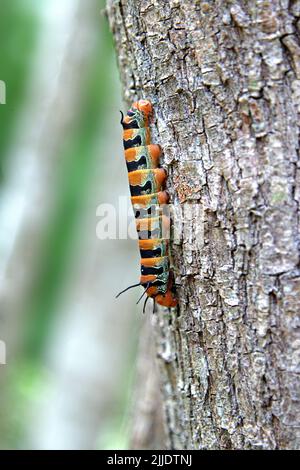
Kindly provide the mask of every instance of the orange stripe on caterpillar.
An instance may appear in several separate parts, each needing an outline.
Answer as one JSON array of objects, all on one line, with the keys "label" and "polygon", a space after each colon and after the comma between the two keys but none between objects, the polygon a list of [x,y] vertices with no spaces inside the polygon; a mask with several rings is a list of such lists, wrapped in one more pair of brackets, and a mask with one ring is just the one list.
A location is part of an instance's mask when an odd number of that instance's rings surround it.
[{"label": "orange stripe on caterpillar", "polygon": [[142,155],[142,153],[146,151],[152,160],[153,168],[156,168],[159,164],[159,159],[161,155],[161,148],[159,145],[155,144],[149,144],[149,145],[142,147],[133,147],[126,150],[125,151],[125,158],[127,162],[131,162],[134,161]]},{"label": "orange stripe on caterpillar", "polygon": [[168,258],[166,257],[158,257],[156,258],[143,258],[140,260],[140,264],[144,266],[152,267],[159,266]]},{"label": "orange stripe on caterpillar", "polygon": [[144,240],[139,240],[139,248],[145,250],[152,250],[158,247],[163,242],[167,244],[168,244],[168,240],[164,239],[146,239]]},{"label": "orange stripe on caterpillar", "polygon": [[125,129],[123,132],[123,139],[125,142],[128,141],[133,140],[140,136],[141,137],[141,141],[140,145],[150,145],[150,131],[149,127],[144,127],[146,128],[132,129]]},{"label": "orange stripe on caterpillar", "polygon": [[167,204],[169,201],[169,195],[167,191],[160,191],[156,193],[155,193],[138,196],[132,196],[131,199],[132,204],[136,210],[138,207],[142,208],[147,207],[152,204]]},{"label": "orange stripe on caterpillar", "polygon": [[163,168],[158,168],[154,169],[138,170],[128,173],[129,183],[130,185],[135,186],[137,185],[142,186],[146,183],[147,180],[155,179],[157,188],[157,192],[163,186],[165,182],[167,177],[166,172]]},{"label": "orange stripe on caterpillar", "polygon": [[161,227],[167,231],[169,230],[170,226],[170,218],[165,215],[161,215],[163,216],[149,218],[137,219],[136,222],[136,227],[138,231],[150,231]]}]

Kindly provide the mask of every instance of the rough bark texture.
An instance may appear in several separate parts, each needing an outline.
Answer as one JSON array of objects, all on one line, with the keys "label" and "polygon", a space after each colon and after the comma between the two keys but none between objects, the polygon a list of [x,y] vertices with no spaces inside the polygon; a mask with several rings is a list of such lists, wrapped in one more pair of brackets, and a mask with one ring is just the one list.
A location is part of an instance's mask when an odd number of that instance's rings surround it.
[{"label": "rough bark texture", "polygon": [[[174,266],[180,301],[179,309],[170,315],[161,309],[154,317],[169,449],[249,449],[300,448],[299,413],[300,387],[300,344],[298,311],[300,307],[299,224],[300,173],[299,166],[300,56],[299,28],[300,1],[203,1],[109,0],[107,8],[116,46],[125,99],[128,103],[137,98],[147,97],[155,104],[156,118],[153,134],[164,150],[164,162],[169,174],[168,185],[176,211],[185,211],[182,235],[173,245]],[[192,213],[192,202],[199,210],[200,217]]]}]

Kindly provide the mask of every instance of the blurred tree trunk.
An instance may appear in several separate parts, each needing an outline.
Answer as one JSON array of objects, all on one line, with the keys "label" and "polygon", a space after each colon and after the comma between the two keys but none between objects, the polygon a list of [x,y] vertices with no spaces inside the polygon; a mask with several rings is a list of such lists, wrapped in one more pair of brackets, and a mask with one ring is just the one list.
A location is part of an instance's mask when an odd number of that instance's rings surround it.
[{"label": "blurred tree trunk", "polygon": [[169,174],[168,184],[176,214],[183,213],[182,232],[174,241],[172,250],[180,303],[178,310],[170,315],[162,309],[154,317],[165,417],[169,449],[250,449],[299,448],[300,353],[299,318],[300,299],[299,238],[299,132],[300,86],[299,1],[221,1],[211,2],[183,0],[166,2],[130,0],[117,2],[109,0],[107,8],[110,23],[114,36],[126,104],[137,98],[148,97],[154,104],[157,118],[152,140],[161,144],[164,150],[164,162]]},{"label": "blurred tree trunk", "polygon": [[150,322],[151,317],[147,315],[140,334],[140,344],[138,358],[136,384],[136,388],[133,399],[132,413],[130,426],[131,430],[130,449],[165,449],[166,435],[165,437],[162,409],[162,403],[157,366],[155,359],[155,344],[154,337]]}]

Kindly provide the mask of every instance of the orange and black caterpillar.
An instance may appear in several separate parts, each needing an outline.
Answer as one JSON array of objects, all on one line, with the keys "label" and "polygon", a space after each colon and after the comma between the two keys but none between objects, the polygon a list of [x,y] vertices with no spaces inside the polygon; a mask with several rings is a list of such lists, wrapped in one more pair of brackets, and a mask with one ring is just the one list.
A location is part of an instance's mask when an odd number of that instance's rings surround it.
[{"label": "orange and black caterpillar", "polygon": [[122,291],[119,295],[132,287],[140,285],[144,287],[144,292],[147,296],[144,305],[143,312],[150,296],[159,304],[168,307],[175,307],[177,303],[173,275],[170,270],[169,259],[169,250],[168,239],[164,237],[164,231],[168,231],[170,220],[168,216],[162,214],[161,206],[169,202],[169,194],[163,189],[167,176],[165,170],[159,167],[159,161],[161,154],[161,149],[159,145],[150,143],[150,135],[149,120],[153,112],[152,105],[149,100],[140,100],[133,103],[126,116],[121,112],[121,123],[123,127],[123,142],[131,195],[131,200],[136,219],[136,224],[139,240],[139,245],[141,257],[141,273],[140,282]]}]

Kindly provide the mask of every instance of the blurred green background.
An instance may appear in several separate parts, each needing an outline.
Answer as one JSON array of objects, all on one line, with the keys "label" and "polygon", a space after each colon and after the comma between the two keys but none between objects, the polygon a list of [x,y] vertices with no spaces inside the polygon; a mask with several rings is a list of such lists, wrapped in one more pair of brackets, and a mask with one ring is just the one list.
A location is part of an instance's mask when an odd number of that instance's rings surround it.
[{"label": "blurred green background", "polygon": [[[104,2],[99,0],[1,0],[0,25],[1,52],[0,79],[6,84],[6,104],[0,104],[0,338],[6,348],[6,364],[0,365],[0,448],[5,449],[110,449],[128,448],[129,422],[137,341],[140,325],[140,309],[135,306],[136,292],[129,292],[117,301],[114,297],[117,292],[138,279],[138,254],[134,240],[99,240],[96,235],[97,207],[107,202],[118,209],[118,197],[128,198],[127,175],[122,153],[119,111],[123,107],[112,39],[104,12]],[[124,208],[120,215],[123,220],[128,214]]]}]

